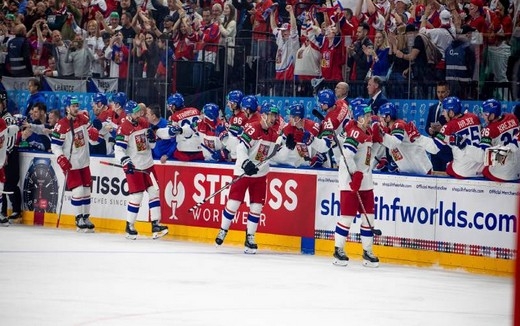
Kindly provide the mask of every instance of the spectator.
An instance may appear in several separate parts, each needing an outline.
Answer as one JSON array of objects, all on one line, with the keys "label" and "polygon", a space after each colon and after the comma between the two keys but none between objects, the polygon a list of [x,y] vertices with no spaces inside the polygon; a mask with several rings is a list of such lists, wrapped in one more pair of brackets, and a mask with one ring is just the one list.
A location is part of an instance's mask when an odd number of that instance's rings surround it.
[{"label": "spectator", "polygon": [[184,60],[186,61],[194,59],[194,48],[195,44],[191,35],[193,36],[193,29],[191,25],[191,21],[187,16],[183,16],[175,23],[174,30],[173,43],[175,51],[175,60]]},{"label": "spectator", "polygon": [[15,77],[28,77],[33,76],[33,70],[30,55],[31,52],[29,43],[26,37],[26,26],[19,24],[14,27],[14,35],[16,36],[7,43],[7,54],[5,62],[9,75]]},{"label": "spectator", "polygon": [[321,57],[321,76],[327,81],[339,81],[343,80],[343,67],[346,63],[344,43],[344,39],[342,36],[341,31],[334,23],[324,28],[324,34],[319,35],[324,37],[320,47]]},{"label": "spectator", "polygon": [[472,98],[472,87],[471,83],[474,72],[476,57],[475,51],[470,43],[471,33],[475,31],[475,29],[468,25],[463,25],[461,34],[447,47],[445,52],[446,70],[446,80],[448,83],[452,94],[463,99],[468,99]]},{"label": "spectator", "polygon": [[39,78],[31,78],[28,82],[29,97],[27,101],[27,105],[25,110],[24,112],[24,116],[28,116],[30,112],[34,106],[39,103],[44,104],[46,101],[44,96],[41,92],[41,84]]},{"label": "spectator", "polygon": [[132,25],[132,21],[133,17],[130,12],[126,11],[122,13],[121,18],[121,24],[122,28],[118,31],[122,34],[122,39],[125,46],[129,47],[133,43],[133,39],[136,37],[136,33],[135,29]]},{"label": "spectator", "polygon": [[104,50],[103,52],[104,45],[103,40],[101,36],[98,22],[95,20],[89,20],[87,24],[87,32],[85,38],[85,42],[88,48],[93,52],[94,56],[94,60],[92,63],[92,77],[97,78],[104,77]]},{"label": "spectator", "polygon": [[[316,25],[310,18],[303,23],[301,34],[302,34],[300,46],[296,53],[294,65],[294,74],[298,81],[307,81],[321,76],[321,65],[322,55],[320,50],[320,46],[323,42],[323,37],[319,37],[321,34],[321,30],[316,21]],[[297,22],[295,18],[293,22],[294,13],[291,5],[290,8],[286,8],[289,12],[291,19],[291,27]]]},{"label": "spectator", "polygon": [[271,28],[276,39],[277,50],[276,57],[276,80],[292,80],[294,77],[294,59],[299,47],[299,42],[295,17],[292,6],[288,5],[286,8],[290,15],[291,19],[291,23],[284,23],[279,29],[276,25],[275,18],[275,13],[271,13],[270,20]]},{"label": "spectator", "polygon": [[[353,44],[349,46],[348,50],[349,60],[349,65],[353,72],[352,79],[358,82],[364,81],[371,66],[372,62],[369,56],[372,53],[373,45],[372,41],[368,38],[368,34],[370,29],[369,25],[366,23],[361,23],[358,28],[356,34],[357,40]],[[360,88],[354,93],[359,94],[363,94]]]},{"label": "spectator", "polygon": [[[122,40],[123,36],[120,31],[110,38],[110,46],[106,48],[105,54],[105,58],[110,61],[110,70],[109,77],[113,77],[121,79],[119,81],[126,79],[128,70],[128,63],[129,53],[128,49],[124,44]],[[124,89],[123,85],[119,85],[119,89]]]},{"label": "spectator", "polygon": [[135,51],[136,56],[140,63],[142,67],[143,74],[142,75],[143,78],[154,78],[157,71],[157,67],[159,60],[159,51],[154,34],[150,32],[145,32],[147,33],[142,33],[137,36],[134,41],[134,46],[132,51]]},{"label": "spectator", "polygon": [[67,54],[66,61],[72,63],[74,72],[74,77],[79,78],[86,78],[92,75],[92,64],[96,59],[94,54],[92,50],[85,44],[82,35],[76,35],[69,48]]},{"label": "spectator", "polygon": [[220,45],[227,49],[226,56],[226,63],[228,67],[228,71],[230,80],[234,80],[236,76],[233,72],[233,70],[235,59],[235,39],[237,32],[236,14],[236,10],[234,6],[229,3],[225,3],[223,11],[223,22],[219,25],[221,36]]},{"label": "spectator", "polygon": [[53,56],[56,60],[57,66],[58,76],[63,77],[69,77],[73,76],[74,72],[74,68],[72,65],[72,63],[67,61],[67,55],[68,49],[71,43],[70,41],[63,41],[62,36],[60,31],[54,30],[52,32],[52,44],[50,50]]},{"label": "spectator", "polygon": [[37,72],[37,74],[38,76],[57,77],[58,75],[57,67],[55,58],[51,56],[52,57],[49,57],[47,65],[43,70]]},{"label": "spectator", "polygon": [[371,59],[373,63],[371,68],[373,76],[378,76],[382,81],[386,81],[388,76],[391,71],[390,70],[389,53],[390,49],[387,38],[387,35],[385,31],[376,31],[374,42],[374,48],[371,55]]},{"label": "spectator", "polygon": [[51,33],[44,19],[36,21],[32,27],[27,34],[27,37],[31,45],[31,62],[35,75],[41,75],[41,71],[48,65],[48,59],[51,55],[48,47],[44,47],[44,43],[50,43],[52,40]]},{"label": "spectator", "polygon": [[109,16],[108,21],[109,19],[109,23],[107,24],[104,19],[102,14],[100,13],[96,14],[96,19],[98,23],[99,24],[103,25],[103,30],[100,32],[107,32],[111,35],[114,35],[117,31],[121,30],[122,26],[120,24],[120,17],[119,13],[115,12],[112,12]]}]

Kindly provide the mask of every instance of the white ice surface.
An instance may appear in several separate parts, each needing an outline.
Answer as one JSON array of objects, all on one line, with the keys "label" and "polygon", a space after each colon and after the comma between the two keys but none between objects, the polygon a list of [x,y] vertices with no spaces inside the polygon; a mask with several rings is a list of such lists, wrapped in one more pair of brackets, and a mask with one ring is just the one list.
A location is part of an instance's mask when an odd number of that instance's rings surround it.
[{"label": "white ice surface", "polygon": [[163,240],[126,240],[122,234],[79,234],[73,231],[29,226],[13,225],[0,229],[0,325],[170,325],[239,326],[346,325],[473,325],[511,325],[513,280],[509,278],[485,276],[436,268],[417,268],[382,263],[379,269],[363,268],[359,260],[352,260],[347,268],[333,266],[330,258],[259,250],[256,255],[243,255],[241,247],[224,245],[217,249],[211,244]]}]

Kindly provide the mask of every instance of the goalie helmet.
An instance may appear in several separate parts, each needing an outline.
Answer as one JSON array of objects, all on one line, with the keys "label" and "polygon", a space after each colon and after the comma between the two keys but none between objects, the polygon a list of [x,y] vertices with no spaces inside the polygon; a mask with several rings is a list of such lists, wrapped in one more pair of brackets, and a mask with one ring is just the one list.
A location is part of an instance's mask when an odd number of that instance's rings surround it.
[{"label": "goalie helmet", "polygon": [[500,102],[495,99],[489,99],[485,101],[484,101],[482,105],[482,111],[483,113],[494,114],[497,119],[501,114],[501,106]]},{"label": "goalie helmet", "polygon": [[325,89],[318,92],[318,103],[321,105],[327,105],[330,109],[330,107],[334,106],[336,99],[334,92],[330,89]]},{"label": "goalie helmet", "polygon": [[442,101],[442,108],[448,111],[450,110],[453,111],[455,115],[458,115],[462,113],[462,105],[458,97],[448,97]]},{"label": "goalie helmet", "polygon": [[395,120],[397,117],[397,111],[394,105],[394,104],[388,102],[388,103],[383,104],[379,109],[379,115],[383,117],[390,116],[392,120]]}]

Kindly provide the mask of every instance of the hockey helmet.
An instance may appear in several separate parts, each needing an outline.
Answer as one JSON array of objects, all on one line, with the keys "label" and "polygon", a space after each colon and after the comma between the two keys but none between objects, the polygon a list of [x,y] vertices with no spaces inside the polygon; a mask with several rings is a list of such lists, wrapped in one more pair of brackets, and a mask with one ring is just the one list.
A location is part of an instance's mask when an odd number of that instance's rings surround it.
[{"label": "hockey helmet", "polygon": [[103,93],[96,93],[93,97],[93,102],[96,104],[100,102],[104,105],[107,105],[108,103],[106,95]]},{"label": "hockey helmet", "polygon": [[305,110],[302,104],[294,104],[289,107],[289,115],[301,118],[304,118],[305,112]]},{"label": "hockey helmet", "polygon": [[130,115],[136,113],[140,111],[140,107],[139,106],[135,101],[131,100],[130,100],[125,104],[124,109],[125,113],[128,115]]},{"label": "hockey helmet", "polygon": [[64,104],[67,108],[68,107],[72,105],[79,105],[79,100],[77,96],[66,96],[64,100]]},{"label": "hockey helmet", "polygon": [[268,102],[264,102],[261,107],[260,113],[265,114],[273,113],[274,114],[279,114],[279,110],[277,106],[275,104]]},{"label": "hockey helmet", "polygon": [[390,102],[383,104],[379,109],[379,115],[383,117],[390,116],[394,121],[397,117],[397,112],[396,107],[391,103]]},{"label": "hockey helmet", "polygon": [[216,121],[219,116],[219,106],[213,103],[207,103],[209,104],[205,104],[203,108],[203,114],[209,119],[213,121]]},{"label": "hockey helmet", "polygon": [[489,99],[485,101],[484,101],[482,105],[482,112],[484,113],[493,114],[496,116],[494,117],[499,117],[501,114],[501,105],[499,101],[495,99]]},{"label": "hockey helmet", "polygon": [[167,100],[168,107],[169,106],[175,106],[175,108],[179,109],[184,107],[184,100],[183,96],[179,93],[175,93],[175,94],[170,95]]},{"label": "hockey helmet", "polygon": [[357,106],[356,106],[353,111],[353,116],[355,120],[358,120],[359,117],[363,116],[368,113],[370,113],[372,112],[371,107],[365,104],[361,104]]},{"label": "hockey helmet", "polygon": [[321,105],[326,105],[330,108],[331,107],[335,104],[336,99],[335,94],[331,89],[324,89],[318,92],[318,103]]},{"label": "hockey helmet", "polygon": [[361,97],[358,97],[356,98],[352,100],[351,99],[350,105],[353,107],[355,107],[362,104],[366,104],[366,100],[365,99]]},{"label": "hockey helmet", "polygon": [[234,91],[230,91],[227,96],[227,101],[235,103],[238,105],[240,105],[242,100],[244,96],[242,92],[239,90],[232,90]]},{"label": "hockey helmet", "polygon": [[127,97],[125,93],[121,92],[120,92],[113,94],[111,101],[118,104],[122,107],[124,107],[127,101]]},{"label": "hockey helmet", "polygon": [[442,108],[448,111],[450,110],[453,111],[455,115],[462,113],[462,105],[458,97],[446,97],[442,102]]},{"label": "hockey helmet", "polygon": [[244,96],[241,102],[241,107],[244,109],[248,109],[252,112],[256,112],[258,108],[258,102],[256,96],[252,95],[246,95],[248,96]]}]

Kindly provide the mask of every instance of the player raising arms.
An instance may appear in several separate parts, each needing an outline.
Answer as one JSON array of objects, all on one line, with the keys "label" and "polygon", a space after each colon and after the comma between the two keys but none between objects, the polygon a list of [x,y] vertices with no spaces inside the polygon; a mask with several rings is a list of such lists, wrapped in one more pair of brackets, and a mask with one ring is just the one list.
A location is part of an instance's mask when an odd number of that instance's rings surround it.
[{"label": "player raising arms", "polygon": [[481,148],[485,150],[485,166],[483,172],[484,177],[490,180],[501,182],[520,180],[520,152],[517,138],[520,132],[519,125],[519,121],[514,114],[502,114],[500,102],[494,99],[489,99],[483,102],[482,109],[482,114],[486,124],[485,128],[482,129]]},{"label": "player raising arms", "polygon": [[68,96],[65,101],[67,116],[58,121],[51,135],[51,150],[57,158],[57,162],[63,171],[65,178],[65,186],[72,191],[71,203],[74,209],[76,217],[75,218],[78,232],[93,233],[95,226],[90,220],[91,188],[90,155],[88,140],[88,129],[91,127],[87,111],[79,111],[79,99],[75,96]]},{"label": "player raising arms", "polygon": [[371,108],[365,104],[356,106],[353,112],[353,120],[349,121],[345,127],[345,139],[342,152],[342,157],[339,164],[340,210],[340,216],[337,222],[335,232],[335,238],[334,265],[346,266],[349,259],[344,250],[350,227],[357,213],[361,213],[362,219],[360,229],[360,233],[363,250],[363,265],[369,267],[379,267],[379,260],[373,253],[373,233],[372,228],[374,224],[374,199],[371,160],[372,132],[370,127],[372,112]]},{"label": "player raising arms", "polygon": [[126,115],[118,129],[116,139],[115,154],[115,158],[120,160],[124,170],[129,190],[129,196],[127,209],[126,226],[126,237],[133,240],[137,239],[138,233],[134,226],[142,199],[144,191],[147,191],[149,196],[149,207],[153,238],[158,238],[163,236],[168,233],[168,227],[159,224],[161,215],[159,192],[152,180],[155,176],[154,163],[151,151],[151,147],[155,146],[155,136],[150,127],[149,123],[141,114],[141,107],[134,101],[130,100],[125,104],[124,108]]},{"label": "player raising arms", "polygon": [[[266,111],[262,112],[260,119],[246,125],[244,131],[240,137],[240,142],[237,147],[237,158],[234,169],[234,175],[238,176],[245,173],[246,175],[230,186],[228,201],[222,215],[221,228],[215,240],[216,244],[220,246],[223,242],[239,207],[244,200],[246,191],[248,191],[250,200],[245,243],[245,253],[253,254],[256,253],[258,247],[255,241],[255,235],[266,198],[267,174],[269,171],[269,163],[257,166],[273,153],[279,147],[275,145],[278,136],[272,127],[278,117],[279,111],[274,107],[266,107]],[[250,114],[255,112],[253,105],[256,101],[255,97],[245,97],[242,101],[242,107],[246,107]]]}]

